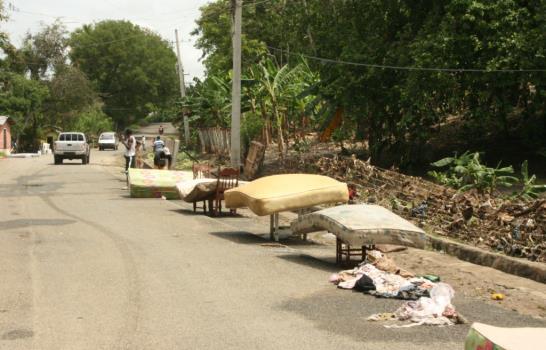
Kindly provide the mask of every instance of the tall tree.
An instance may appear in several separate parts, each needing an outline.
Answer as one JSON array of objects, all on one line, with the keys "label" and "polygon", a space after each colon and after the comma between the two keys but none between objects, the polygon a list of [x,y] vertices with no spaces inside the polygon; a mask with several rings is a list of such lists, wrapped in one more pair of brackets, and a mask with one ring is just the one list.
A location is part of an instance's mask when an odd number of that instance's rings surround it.
[{"label": "tall tree", "polygon": [[122,128],[137,122],[146,117],[149,112],[168,105],[178,91],[177,77],[175,69],[176,57],[169,42],[165,41],[157,34],[126,21],[117,21],[110,20],[91,25],[85,25],[71,34],[70,41],[70,57],[74,65],[82,70],[96,86],[104,103],[104,111],[113,118],[117,128]]},{"label": "tall tree", "polygon": [[52,24],[44,27],[36,34],[27,33],[22,47],[19,51],[14,63],[21,65],[30,72],[31,78],[35,80],[43,79],[47,79],[58,70],[63,68],[66,64],[67,36],[68,33],[64,24],[58,20]]},{"label": "tall tree", "polygon": [[91,107],[99,105],[100,99],[93,86],[83,72],[76,67],[71,66],[67,66],[62,69],[59,69],[51,80],[47,82],[50,93],[49,99],[46,104],[46,113],[49,119],[49,124],[64,128],[69,127],[75,123],[74,119],[79,117],[82,111],[86,111]]}]

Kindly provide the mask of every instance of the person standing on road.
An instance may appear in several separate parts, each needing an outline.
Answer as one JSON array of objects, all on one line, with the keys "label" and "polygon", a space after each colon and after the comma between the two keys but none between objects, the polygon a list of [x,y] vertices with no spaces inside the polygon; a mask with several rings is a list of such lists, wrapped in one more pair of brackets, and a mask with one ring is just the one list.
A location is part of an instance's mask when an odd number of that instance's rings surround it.
[{"label": "person standing on road", "polygon": [[163,127],[164,126],[160,125],[158,131],[160,136],[163,135],[164,131]]},{"label": "person standing on road", "polygon": [[123,145],[127,148],[126,149],[124,156],[126,161],[125,169],[126,174],[127,173],[129,168],[135,168],[136,143],[136,140],[132,133],[132,130],[128,129],[125,132],[125,136],[124,140],[122,140]]},{"label": "person standing on road", "polygon": [[165,144],[163,140],[162,141],[160,136],[157,136],[156,139],[153,144],[153,149],[154,153],[159,151],[165,147]]}]

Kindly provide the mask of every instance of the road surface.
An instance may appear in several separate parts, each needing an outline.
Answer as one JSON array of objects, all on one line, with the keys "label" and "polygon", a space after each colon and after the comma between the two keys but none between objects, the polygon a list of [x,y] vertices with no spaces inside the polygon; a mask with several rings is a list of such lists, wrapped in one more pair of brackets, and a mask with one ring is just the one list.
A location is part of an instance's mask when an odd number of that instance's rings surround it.
[{"label": "road surface", "polygon": [[[369,314],[396,310],[401,301],[378,299],[358,293],[337,290],[327,283],[328,275],[338,269],[333,264],[304,255],[296,249],[262,245],[265,241],[254,233],[266,233],[268,227],[246,218],[213,218],[192,214],[189,205],[157,199],[130,199],[117,161],[121,162],[121,153],[92,151],[91,165],[81,165],[76,161],[54,166],[52,157],[0,160],[0,349],[297,349],[461,349],[468,326],[386,329],[381,324],[365,321]],[[458,309],[470,320],[509,326],[544,326],[546,322],[460,296],[454,301]]]}]

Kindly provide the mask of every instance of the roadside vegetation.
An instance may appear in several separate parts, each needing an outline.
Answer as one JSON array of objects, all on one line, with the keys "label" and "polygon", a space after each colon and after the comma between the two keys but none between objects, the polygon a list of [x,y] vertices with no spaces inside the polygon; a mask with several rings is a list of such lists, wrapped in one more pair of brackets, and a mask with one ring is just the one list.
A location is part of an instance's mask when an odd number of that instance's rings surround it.
[{"label": "roadside vegetation", "polygon": [[[372,163],[388,167],[393,166],[424,175],[430,163],[448,155],[470,149],[485,152],[492,159],[516,153],[509,162],[519,164],[528,158],[531,163],[544,162],[546,145],[545,105],[546,101],[544,56],[546,52],[546,4],[542,2],[486,1],[369,1],[363,2],[304,0],[289,1],[277,0],[245,5],[243,29],[243,132],[245,140],[260,139],[266,143],[275,142],[281,158],[291,143],[299,146],[305,132],[323,132],[324,140],[333,138],[341,145],[365,140]],[[229,0],[217,0],[203,7],[194,33],[203,52],[207,73],[203,80],[195,81],[185,104],[193,126],[229,126],[231,52],[230,31]]]}]

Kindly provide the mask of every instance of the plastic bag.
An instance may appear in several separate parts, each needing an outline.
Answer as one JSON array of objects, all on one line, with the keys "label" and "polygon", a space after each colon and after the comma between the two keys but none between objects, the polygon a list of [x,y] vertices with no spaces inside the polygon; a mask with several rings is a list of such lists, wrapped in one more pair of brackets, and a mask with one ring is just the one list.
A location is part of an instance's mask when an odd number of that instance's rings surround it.
[{"label": "plastic bag", "polygon": [[454,292],[453,288],[449,285],[445,283],[440,282],[435,285],[430,292],[430,296],[436,306],[434,310],[434,315],[440,315],[443,313],[447,306],[451,305],[451,300],[454,296]]}]

